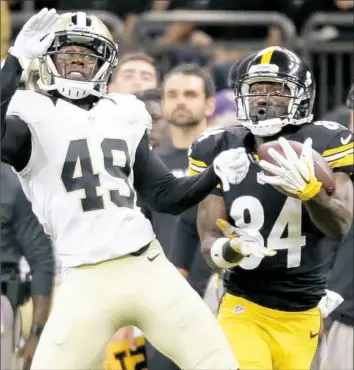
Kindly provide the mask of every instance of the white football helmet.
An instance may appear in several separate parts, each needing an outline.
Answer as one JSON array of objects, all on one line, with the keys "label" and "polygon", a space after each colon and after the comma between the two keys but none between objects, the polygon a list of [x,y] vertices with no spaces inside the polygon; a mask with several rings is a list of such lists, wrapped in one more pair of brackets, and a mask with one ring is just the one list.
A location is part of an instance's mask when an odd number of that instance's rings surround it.
[{"label": "white football helmet", "polygon": [[[108,80],[118,61],[118,47],[108,29],[98,17],[82,12],[63,13],[53,27],[52,31],[55,35],[54,41],[45,55],[39,58],[39,69],[40,79],[38,83],[41,90],[50,91],[56,91],[63,96],[73,100],[82,99],[91,96],[100,97],[106,93]],[[73,71],[70,66],[73,62],[73,58],[90,68],[89,72],[84,75],[77,71]],[[69,51],[67,47],[75,47],[78,49]]]}]

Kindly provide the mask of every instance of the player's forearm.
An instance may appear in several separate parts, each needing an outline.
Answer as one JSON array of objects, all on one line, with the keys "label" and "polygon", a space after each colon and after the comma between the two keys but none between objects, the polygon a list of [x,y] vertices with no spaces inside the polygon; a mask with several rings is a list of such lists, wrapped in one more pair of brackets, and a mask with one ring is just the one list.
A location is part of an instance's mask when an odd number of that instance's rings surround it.
[{"label": "player's forearm", "polygon": [[202,201],[218,184],[219,180],[212,167],[209,168],[199,175],[192,177],[177,178],[173,176],[167,176],[156,185],[153,191],[153,205],[156,211],[174,214],[179,214]]},{"label": "player's forearm", "polygon": [[[317,196],[306,202],[304,202],[304,205],[307,210],[312,221],[320,231],[322,231],[328,238],[335,240],[339,240],[343,238],[349,230],[353,220],[353,216],[352,207],[353,209],[352,201],[348,200],[338,199],[334,196],[327,195],[325,191],[321,190]],[[354,191],[353,190],[348,187],[341,190],[350,192]]]},{"label": "player's forearm", "polygon": [[51,297],[33,296],[32,295],[33,308],[32,329],[32,333],[35,328],[41,327],[39,328],[43,328],[47,321],[49,315],[51,302]]},{"label": "player's forearm", "polygon": [[4,122],[8,106],[13,96],[18,88],[21,78],[23,70],[17,58],[9,54],[6,59],[3,67],[0,72],[0,96],[1,106],[0,110],[1,116],[1,136],[2,138],[6,126],[3,124]]},{"label": "player's forearm", "polygon": [[186,177],[178,178],[173,175],[153,150],[150,150],[147,133],[145,133],[138,146],[136,152],[134,167],[134,186],[140,196],[155,210],[159,212],[174,214],[179,214],[202,201],[218,184],[220,181],[214,171],[212,165],[202,173],[193,177]]}]

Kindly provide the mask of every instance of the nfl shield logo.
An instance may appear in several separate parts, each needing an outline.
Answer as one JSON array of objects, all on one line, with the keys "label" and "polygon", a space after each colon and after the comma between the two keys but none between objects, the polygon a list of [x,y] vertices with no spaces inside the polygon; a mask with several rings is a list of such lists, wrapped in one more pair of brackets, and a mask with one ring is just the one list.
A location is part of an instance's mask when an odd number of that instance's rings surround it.
[{"label": "nfl shield logo", "polygon": [[244,311],[244,307],[240,305],[236,305],[233,311],[233,313],[238,314],[242,314]]}]

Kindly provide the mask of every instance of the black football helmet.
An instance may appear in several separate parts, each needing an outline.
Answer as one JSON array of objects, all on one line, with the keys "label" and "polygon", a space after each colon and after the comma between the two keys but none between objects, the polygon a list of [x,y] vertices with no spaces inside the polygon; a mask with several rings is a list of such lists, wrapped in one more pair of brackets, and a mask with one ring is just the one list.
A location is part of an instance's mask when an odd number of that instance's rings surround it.
[{"label": "black football helmet", "polygon": [[[234,91],[236,103],[237,119],[256,136],[271,136],[277,134],[285,125],[300,125],[313,120],[312,112],[316,90],[313,73],[304,61],[294,53],[287,49],[280,47],[270,47],[255,53],[251,54],[233,66],[230,72],[230,86]],[[273,92],[261,92],[253,93],[250,88],[254,84],[264,84],[277,84],[280,88]],[[255,97],[263,96],[264,105],[250,104]]]}]

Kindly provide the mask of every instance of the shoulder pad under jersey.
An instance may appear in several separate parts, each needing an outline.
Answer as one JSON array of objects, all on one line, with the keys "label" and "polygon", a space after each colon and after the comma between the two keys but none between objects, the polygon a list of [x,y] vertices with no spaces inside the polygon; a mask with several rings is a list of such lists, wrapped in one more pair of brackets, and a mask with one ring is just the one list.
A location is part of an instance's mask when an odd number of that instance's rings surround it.
[{"label": "shoulder pad under jersey", "polygon": [[188,170],[191,175],[202,172],[207,167],[211,165],[216,156],[223,151],[226,150],[243,146],[243,141],[246,135],[246,134],[250,132],[241,126],[231,126],[233,127],[210,129],[204,132],[191,146],[188,153],[189,161],[189,168]]},{"label": "shoulder pad under jersey", "polygon": [[145,107],[145,104],[141,101],[134,95],[130,94],[110,93],[105,95],[100,99],[108,99],[115,103],[120,111],[120,114],[125,117],[129,117],[130,123],[142,123],[150,132],[152,123],[150,114],[148,112]]},{"label": "shoulder pad under jersey", "polygon": [[304,125],[304,127],[298,131],[304,136],[303,138],[305,141],[307,137],[311,137],[313,141],[313,149],[320,153],[326,159],[328,163],[334,171],[353,173],[354,171],[354,165],[353,161],[354,147],[353,136],[352,132],[345,127],[336,122],[330,121],[316,121],[311,124]]},{"label": "shoulder pad under jersey", "polygon": [[7,111],[7,115],[15,115],[20,117],[24,121],[28,123],[32,122],[38,122],[42,120],[39,118],[46,114],[49,109],[53,107],[53,103],[51,99],[47,96],[35,92],[30,90],[18,90],[14,95],[11,100]]}]

